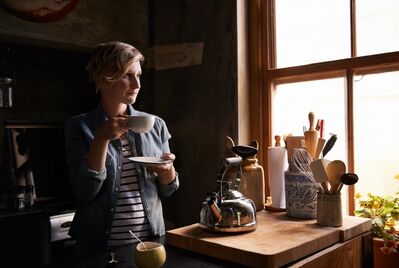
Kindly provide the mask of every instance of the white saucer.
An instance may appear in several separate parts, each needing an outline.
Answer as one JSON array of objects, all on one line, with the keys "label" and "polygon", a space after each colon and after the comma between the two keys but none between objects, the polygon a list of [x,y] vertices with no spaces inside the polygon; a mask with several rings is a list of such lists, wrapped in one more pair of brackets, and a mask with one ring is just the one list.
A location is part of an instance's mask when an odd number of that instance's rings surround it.
[{"label": "white saucer", "polygon": [[172,162],[172,160],[165,160],[161,158],[157,157],[129,157],[129,161],[130,160],[136,163],[137,163],[142,166],[146,167],[150,167],[155,165],[166,164]]}]

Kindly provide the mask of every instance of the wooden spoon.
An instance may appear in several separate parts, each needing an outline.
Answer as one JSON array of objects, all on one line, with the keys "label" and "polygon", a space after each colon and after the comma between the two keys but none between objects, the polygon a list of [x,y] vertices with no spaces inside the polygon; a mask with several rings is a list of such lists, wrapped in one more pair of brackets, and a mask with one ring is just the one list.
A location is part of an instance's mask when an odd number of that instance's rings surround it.
[{"label": "wooden spoon", "polygon": [[330,162],[327,166],[326,171],[328,176],[328,180],[331,186],[330,192],[335,194],[338,190],[339,186],[341,183],[341,178],[346,172],[346,166],[344,162],[340,160],[335,160]]}]

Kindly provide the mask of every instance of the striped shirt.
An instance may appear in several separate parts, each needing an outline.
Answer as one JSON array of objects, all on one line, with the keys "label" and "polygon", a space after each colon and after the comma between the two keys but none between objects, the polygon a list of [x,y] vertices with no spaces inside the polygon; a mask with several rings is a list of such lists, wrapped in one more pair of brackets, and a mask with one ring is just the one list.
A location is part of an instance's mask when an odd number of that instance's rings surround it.
[{"label": "striped shirt", "polygon": [[117,203],[114,214],[110,236],[108,242],[108,246],[112,247],[135,243],[136,239],[129,233],[129,229],[138,237],[144,240],[150,236],[151,232],[151,228],[148,219],[144,210],[140,193],[140,189],[136,167],[128,158],[132,156],[132,152],[125,134],[121,137],[122,147],[122,171]]}]

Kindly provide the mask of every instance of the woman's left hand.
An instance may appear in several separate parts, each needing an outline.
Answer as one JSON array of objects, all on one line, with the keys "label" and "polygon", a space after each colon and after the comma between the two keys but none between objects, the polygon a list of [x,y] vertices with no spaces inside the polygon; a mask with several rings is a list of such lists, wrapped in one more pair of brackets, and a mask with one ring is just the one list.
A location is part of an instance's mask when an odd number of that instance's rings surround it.
[{"label": "woman's left hand", "polygon": [[173,164],[173,162],[176,158],[174,154],[170,153],[166,153],[161,156],[162,159],[167,160],[171,160],[171,162],[152,166],[147,168],[150,172],[154,172],[157,173],[159,182],[162,184],[168,184],[172,182],[175,178],[176,174],[175,175],[175,170]]}]

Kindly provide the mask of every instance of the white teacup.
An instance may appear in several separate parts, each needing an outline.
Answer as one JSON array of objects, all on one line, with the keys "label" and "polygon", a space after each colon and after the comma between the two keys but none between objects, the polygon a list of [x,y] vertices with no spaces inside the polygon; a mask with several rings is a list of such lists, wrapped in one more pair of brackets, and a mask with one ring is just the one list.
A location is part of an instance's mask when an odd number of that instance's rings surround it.
[{"label": "white teacup", "polygon": [[152,115],[136,116],[129,115],[127,118],[128,120],[128,127],[132,129],[134,132],[139,133],[145,133],[149,131],[153,126],[155,121],[155,116]]},{"label": "white teacup", "polygon": [[162,267],[166,260],[166,253],[165,249],[163,245],[159,243],[146,241],[147,242],[138,243],[136,247],[134,258],[136,265],[140,268],[157,268]]}]

